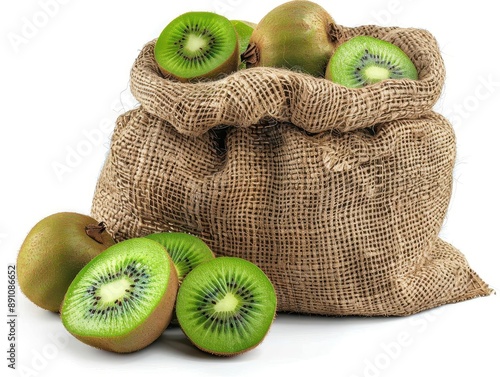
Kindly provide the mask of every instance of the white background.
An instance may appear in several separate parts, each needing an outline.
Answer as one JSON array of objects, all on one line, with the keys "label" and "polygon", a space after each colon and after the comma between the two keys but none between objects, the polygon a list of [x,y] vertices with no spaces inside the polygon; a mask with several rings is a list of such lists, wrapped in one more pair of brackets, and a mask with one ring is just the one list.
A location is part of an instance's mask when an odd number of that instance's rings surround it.
[{"label": "white background", "polygon": [[[59,211],[89,212],[95,184],[107,151],[114,121],[118,114],[136,105],[128,90],[129,70],[142,45],[157,36],[169,21],[183,12],[195,10],[215,11],[233,19],[245,19],[255,22],[283,1],[269,0],[263,2],[235,0],[131,1],[118,0],[96,1],[28,0],[2,2],[0,6],[1,91],[0,158],[1,175],[0,196],[0,233],[2,289],[0,293],[1,313],[7,313],[7,264],[15,262],[18,249],[28,231],[41,218]],[[255,350],[234,358],[211,357],[196,350],[178,330],[168,331],[148,349],[129,355],[117,355],[88,347],[66,333],[57,315],[39,309],[18,292],[17,370],[8,375],[63,376],[70,374],[135,376],[139,373],[188,376],[322,375],[341,376],[498,376],[500,304],[496,295],[446,306],[406,318],[330,318],[280,314],[264,342]],[[500,82],[498,42],[498,16],[490,1],[481,0],[449,3],[432,0],[380,0],[334,1],[318,0],[339,24],[350,26],[370,24],[425,28],[432,32],[439,42],[447,69],[447,78],[442,98],[435,108],[451,120],[456,131],[458,155],[454,176],[453,196],[441,236],[459,248],[479,275],[494,288],[500,287],[498,242],[499,224],[498,174],[500,127]],[[8,327],[3,325],[0,337],[2,355],[6,356]],[[1,356],[1,375],[7,370],[7,359]],[[43,3],[59,4],[44,10]]]}]

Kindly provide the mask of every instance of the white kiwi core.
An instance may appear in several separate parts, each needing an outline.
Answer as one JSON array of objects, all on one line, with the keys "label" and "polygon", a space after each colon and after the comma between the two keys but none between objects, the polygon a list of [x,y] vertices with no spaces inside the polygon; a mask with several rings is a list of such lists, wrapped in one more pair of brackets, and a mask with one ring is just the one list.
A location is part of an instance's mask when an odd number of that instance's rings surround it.
[{"label": "white kiwi core", "polygon": [[375,66],[370,66],[365,69],[365,75],[371,80],[375,82],[376,81],[380,81],[388,79],[390,76],[391,72],[387,69],[383,67]]},{"label": "white kiwi core", "polygon": [[127,290],[129,290],[131,286],[131,281],[127,278],[121,278],[108,283],[101,286],[96,293],[99,297],[100,296],[103,303],[112,303],[118,299],[119,299],[126,295]]},{"label": "white kiwi core", "polygon": [[235,310],[236,309],[239,302],[238,298],[232,293],[231,292],[227,292],[223,298],[214,306],[214,311],[217,312],[230,312]]},{"label": "white kiwi core", "polygon": [[207,43],[206,39],[195,34],[189,34],[189,35],[186,42],[185,47],[186,50],[192,53],[194,53],[206,47]]}]

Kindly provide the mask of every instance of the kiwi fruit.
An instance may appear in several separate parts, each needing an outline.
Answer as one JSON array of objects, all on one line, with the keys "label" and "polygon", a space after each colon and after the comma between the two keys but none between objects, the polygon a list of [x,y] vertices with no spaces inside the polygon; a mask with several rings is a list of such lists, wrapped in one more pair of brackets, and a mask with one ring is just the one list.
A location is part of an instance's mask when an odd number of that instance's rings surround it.
[{"label": "kiwi fruit", "polygon": [[206,262],[215,258],[215,257],[212,251],[203,240],[193,235],[181,232],[164,232],[162,233],[156,233],[148,235],[145,237],[153,240],[161,244],[168,252],[175,266],[179,281],[181,283],[186,275],[199,264]]},{"label": "kiwi fruit", "polygon": [[183,82],[190,81],[197,81],[204,78],[209,79],[215,79],[220,75],[229,74],[237,70],[239,62],[239,54],[238,37],[233,25],[226,17],[210,12],[187,12],[176,18],[167,25],[161,33],[155,44],[154,55],[160,70],[166,77],[173,77]]},{"label": "kiwi fruit", "polygon": [[157,339],[167,327],[172,316],[174,304],[178,288],[178,280],[174,265],[165,248],[155,241],[144,238],[136,238],[123,241],[112,246],[90,261],[77,275],[69,287],[64,299],[61,310],[62,323],[73,336],[90,346],[119,353],[129,353],[142,349]]},{"label": "kiwi fruit", "polygon": [[352,88],[357,88],[372,84],[389,79],[407,79],[418,80],[418,74],[417,70],[410,58],[397,46],[389,42],[369,36],[357,36],[352,38],[340,45],[329,61],[325,77],[330,80],[341,85]]},{"label": "kiwi fruit", "polygon": [[48,216],[39,221],[29,232],[21,245],[17,258],[17,269],[19,286],[24,295],[31,301],[40,307],[49,311],[58,312],[67,289],[78,272],[93,258],[115,243],[112,237],[106,230],[104,224],[86,215],[73,212],[60,212]]},{"label": "kiwi fruit", "polygon": [[237,257],[220,257],[196,267],[187,275],[179,289],[176,306],[176,314],[182,330],[194,345],[204,351],[215,355],[228,356],[239,354],[252,349],[262,342],[268,332],[275,317],[277,302],[275,291],[273,285],[263,271],[253,263]]},{"label": "kiwi fruit", "polygon": [[[254,30],[257,25],[251,22],[240,20],[231,20],[236,32],[238,37],[239,51],[238,58],[245,52],[248,47],[249,42],[252,34]],[[241,61],[238,67],[239,70],[246,68],[246,63]]]},{"label": "kiwi fruit", "polygon": [[[197,266],[215,258],[215,256],[209,247],[199,238],[189,234],[181,232],[164,232],[151,234],[145,237],[160,243],[168,252],[175,266],[179,282],[181,285],[185,276]],[[174,310],[172,318],[170,322],[171,326],[178,326],[178,321]]]},{"label": "kiwi fruit", "polygon": [[310,74],[319,77],[324,77],[326,66],[338,43],[337,38],[333,37],[332,28],[335,23],[327,11],[319,5],[311,1],[294,0],[283,4],[273,9],[261,19],[251,36],[248,48],[242,55],[241,59],[246,62],[247,68],[264,66],[285,68]]}]

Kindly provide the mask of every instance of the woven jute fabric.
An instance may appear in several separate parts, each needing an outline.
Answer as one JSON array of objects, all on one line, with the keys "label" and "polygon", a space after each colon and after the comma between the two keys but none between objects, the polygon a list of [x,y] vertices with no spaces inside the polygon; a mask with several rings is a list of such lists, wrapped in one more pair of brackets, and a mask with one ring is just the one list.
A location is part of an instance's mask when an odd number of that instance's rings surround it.
[{"label": "woven jute fabric", "polygon": [[414,62],[419,73],[419,81],[391,80],[360,89],[349,89],[320,78],[278,68],[254,68],[237,72],[210,82],[182,83],[162,77],[154,60],[154,40],[146,45],[134,63],[131,74],[131,89],[141,105],[118,118],[110,149],[97,184],[91,215],[105,223],[118,241],[155,232],[182,231],[201,237],[218,256],[238,256],[254,262],[263,269],[276,287],[279,311],[335,315],[407,315],[440,305],[490,294],[490,289],[469,266],[464,256],[455,248],[438,237],[451,197],[456,147],[454,132],[447,120],[431,110],[440,95],[444,80],[444,67],[436,41],[431,34],[423,30],[368,26],[355,28],[337,27],[338,38],[345,41],[355,35],[370,35],[387,40],[401,47]]}]

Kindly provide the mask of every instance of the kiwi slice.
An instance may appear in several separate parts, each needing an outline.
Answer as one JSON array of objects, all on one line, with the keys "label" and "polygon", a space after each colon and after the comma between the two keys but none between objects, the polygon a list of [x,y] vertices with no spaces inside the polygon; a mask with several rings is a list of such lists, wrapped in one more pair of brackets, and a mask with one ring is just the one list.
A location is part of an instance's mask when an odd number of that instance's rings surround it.
[{"label": "kiwi slice", "polygon": [[340,45],[329,61],[327,68],[325,77],[336,83],[352,88],[357,88],[372,84],[389,79],[407,79],[418,80],[418,74],[416,68],[411,60],[400,48],[393,44],[383,40],[368,36],[356,36]]},{"label": "kiwi slice", "polygon": [[167,251],[172,259],[176,269],[179,281],[181,283],[186,275],[193,269],[200,264],[206,262],[215,258],[215,257],[211,249],[198,237],[182,232],[165,232],[151,234],[145,237],[160,243]]},{"label": "kiwi slice", "polygon": [[187,275],[179,289],[176,306],[176,314],[182,330],[196,347],[211,354],[227,356],[243,353],[255,347],[262,342],[269,330],[275,316],[277,304],[276,294],[273,285],[262,270],[254,264],[241,258],[231,257],[220,257],[198,266]]},{"label": "kiwi slice", "polygon": [[[251,22],[240,20],[231,20],[236,32],[238,37],[239,51],[239,56],[245,52],[248,47],[251,36],[254,30],[257,25]],[[246,68],[246,63],[241,61],[240,58],[240,63],[238,67],[239,70]]]},{"label": "kiwi slice", "polygon": [[203,78],[215,78],[219,75],[232,73],[238,69],[239,57],[238,37],[232,24],[226,17],[210,12],[188,12],[176,18],[167,25],[156,41],[154,53],[157,64],[164,75],[174,77],[181,81],[191,81]]},{"label": "kiwi slice", "polygon": [[121,241],[107,249],[89,262],[77,275],[69,287],[62,305],[61,314],[63,325],[74,336],[86,344],[109,351],[124,353],[136,351],[145,347],[158,338],[166,328],[172,316],[174,304],[178,288],[178,280],[173,263],[165,248],[155,241],[143,238]]}]

